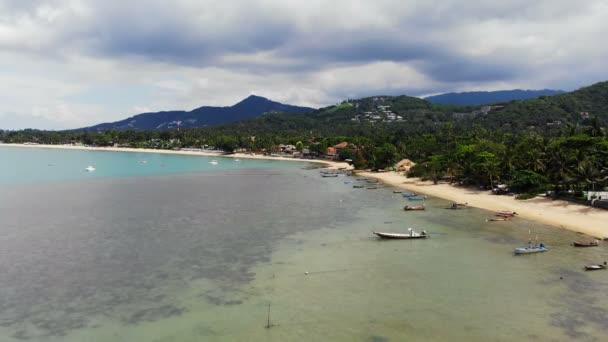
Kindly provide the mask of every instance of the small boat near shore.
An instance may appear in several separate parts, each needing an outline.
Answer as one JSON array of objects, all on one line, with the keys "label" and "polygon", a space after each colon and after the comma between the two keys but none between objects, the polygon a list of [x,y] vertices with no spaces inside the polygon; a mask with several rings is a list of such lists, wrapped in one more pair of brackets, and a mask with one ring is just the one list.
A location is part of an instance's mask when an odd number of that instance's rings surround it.
[{"label": "small boat near shore", "polygon": [[413,206],[405,205],[403,209],[403,210],[408,211],[425,210],[425,206],[423,205]]},{"label": "small boat near shore", "polygon": [[413,201],[421,201],[426,199],[428,197],[424,196],[410,196],[412,197],[407,197],[408,200]]},{"label": "small boat near shore", "polygon": [[493,217],[485,220],[487,221],[485,222],[498,221],[510,221],[511,217],[495,216],[497,217]]},{"label": "small boat near shore", "polygon": [[353,188],[363,188],[366,186],[359,184],[355,184],[354,183]]},{"label": "small boat near shore", "polygon": [[330,177],[336,177],[340,176],[336,173],[325,173],[321,175],[321,176],[325,178]]},{"label": "small boat near shore", "polygon": [[218,165],[219,164],[217,160],[213,160],[209,163],[213,165]]},{"label": "small boat near shore", "polygon": [[409,233],[400,233],[382,232],[378,232],[374,231],[373,234],[377,235],[379,238],[384,239],[421,239],[426,238],[428,237],[428,233],[424,230],[423,231],[419,233],[414,231],[412,228],[408,228]]},{"label": "small boat near shore", "polygon": [[523,247],[515,248],[514,252],[516,255],[525,254],[530,254],[535,253],[544,252],[548,250],[546,246],[542,243],[538,244],[538,236],[536,236],[536,242],[533,246],[532,243],[531,237],[529,240],[528,245],[527,247]]},{"label": "small boat near shore", "polygon": [[607,266],[607,262],[602,263],[604,264],[600,264],[588,265],[584,266],[584,269],[587,271],[602,270],[608,268]]},{"label": "small boat near shore", "polygon": [[513,211],[500,211],[495,213],[496,216],[507,216],[512,217],[517,215],[517,213]]},{"label": "small boat near shore", "polygon": [[403,192],[405,193],[401,193],[402,197],[406,197],[405,198],[417,196],[418,195],[412,192]]},{"label": "small boat near shore", "polygon": [[402,190],[393,190],[393,193],[402,193]]},{"label": "small boat near shore", "polygon": [[514,253],[518,255],[521,254],[528,254],[535,253],[544,252],[548,250],[544,245],[542,242],[541,244],[537,245],[531,245],[527,247],[523,247],[515,248]]},{"label": "small boat near shore", "polygon": [[595,247],[599,246],[599,242],[596,240],[597,241],[587,242],[574,242],[573,245],[575,247]]}]

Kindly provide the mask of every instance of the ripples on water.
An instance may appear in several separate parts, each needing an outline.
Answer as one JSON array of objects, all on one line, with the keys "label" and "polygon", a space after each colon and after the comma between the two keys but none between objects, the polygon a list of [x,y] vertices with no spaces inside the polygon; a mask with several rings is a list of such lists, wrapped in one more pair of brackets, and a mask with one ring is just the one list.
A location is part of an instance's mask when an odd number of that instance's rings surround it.
[{"label": "ripples on water", "polygon": [[[485,223],[488,213],[479,209],[445,210],[446,201],[429,199],[426,212],[402,212],[403,199],[388,189],[354,189],[341,178],[322,179],[315,170],[300,170],[298,166],[256,165],[256,169],[208,170],[204,172],[68,181],[5,187],[0,198],[0,270],[0,341],[31,340],[75,341],[138,340],[164,341],[235,340],[350,340],[375,341],[424,340],[604,340],[608,333],[608,272],[582,272],[582,264],[608,259],[605,248],[576,249],[569,246],[577,234],[518,219],[508,222]],[[378,241],[369,234],[373,230],[403,230],[408,227],[425,228],[432,234],[428,241]],[[538,232],[551,251],[540,255],[513,257],[512,249],[527,242],[528,231]],[[272,303],[273,329],[264,329],[268,303]]]}]

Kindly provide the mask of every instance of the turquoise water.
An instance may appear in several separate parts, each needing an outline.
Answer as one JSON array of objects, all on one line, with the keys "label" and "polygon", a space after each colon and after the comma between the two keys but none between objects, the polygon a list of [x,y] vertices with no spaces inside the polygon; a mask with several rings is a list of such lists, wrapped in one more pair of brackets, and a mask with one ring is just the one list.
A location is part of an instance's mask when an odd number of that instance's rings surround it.
[{"label": "turquoise water", "polygon": [[[607,247],[573,248],[569,243],[589,237],[518,218],[508,222],[485,222],[490,213],[481,209],[443,210],[450,203],[433,197],[426,202],[427,212],[403,212],[404,200],[390,188],[352,189],[352,177],[321,178],[317,170],[305,170],[306,164],[256,161],[252,164],[230,164],[230,169],[208,167],[210,159],[172,156],[175,165],[197,165],[201,168],[178,168],[175,173],[142,173],[116,172],[116,176],[84,175],[77,172],[75,177],[23,180],[3,189],[0,199],[0,341],[477,341],[603,341],[608,339],[608,271],[583,272],[582,265],[608,260]],[[141,158],[101,152],[107,163],[141,171],[165,156],[141,153]],[[370,231],[406,231],[407,227],[429,230],[431,239],[414,241],[380,241]],[[530,230],[550,247],[547,253],[514,257],[512,248],[526,244]],[[89,165],[78,151],[61,151],[65,165]],[[40,162],[25,159],[22,153],[15,165],[32,165]],[[103,166],[97,154],[84,154]],[[270,307],[271,328],[265,328]],[[2,163],[10,161],[5,153]]]},{"label": "turquoise water", "polygon": [[[212,171],[265,168],[280,168],[299,167],[288,163],[265,160],[243,159],[236,163],[234,158],[191,156],[155,153],[143,153],[83,150],[71,150],[13,147],[0,145],[0,160],[3,166],[0,170],[0,184],[21,184],[25,183],[119,177],[172,174]],[[89,166],[94,166],[95,172],[89,172],[85,170]],[[218,165],[210,164],[213,160],[217,161]]]}]

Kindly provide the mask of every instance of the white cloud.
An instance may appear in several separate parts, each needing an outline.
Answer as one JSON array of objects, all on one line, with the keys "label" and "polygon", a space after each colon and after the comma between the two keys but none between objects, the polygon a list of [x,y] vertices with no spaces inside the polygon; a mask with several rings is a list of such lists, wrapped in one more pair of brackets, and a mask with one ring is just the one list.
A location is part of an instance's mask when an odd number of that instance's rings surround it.
[{"label": "white cloud", "polygon": [[143,110],[193,109],[201,105],[230,105],[252,93],[293,104],[319,106],[335,103],[343,98],[377,94],[408,94],[417,95],[447,91],[485,90],[515,88],[561,88],[567,90],[608,78],[608,71],[604,62],[608,56],[608,48],[602,43],[608,30],[608,3],[602,0],[590,0],[580,3],[563,0],[515,1],[400,0],[355,1],[289,0],[227,1],[208,0],[142,1],[94,0],[46,0],[30,1],[2,0],[0,4],[0,63],[8,68],[0,71],[0,128],[16,128],[38,122],[40,128],[70,128],[123,118]]}]

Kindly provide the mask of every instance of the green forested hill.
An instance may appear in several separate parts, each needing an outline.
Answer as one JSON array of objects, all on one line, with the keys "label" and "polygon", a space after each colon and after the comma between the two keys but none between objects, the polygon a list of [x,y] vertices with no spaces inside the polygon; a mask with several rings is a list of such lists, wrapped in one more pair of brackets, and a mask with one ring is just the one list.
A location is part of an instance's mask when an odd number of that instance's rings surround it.
[{"label": "green forested hill", "polygon": [[602,82],[568,93],[550,96],[546,96],[536,99],[521,101],[515,101],[504,104],[504,108],[493,111],[486,116],[478,118],[478,124],[490,128],[511,128],[515,130],[533,127],[538,130],[543,131],[557,127],[556,121],[560,121],[561,125],[569,125],[574,126],[588,122],[595,117],[605,126],[608,122],[608,82]]},{"label": "green forested hill", "polygon": [[[449,123],[462,131],[476,127],[481,127],[515,133],[524,129],[534,131],[544,135],[555,135],[556,131],[579,125],[590,125],[593,118],[597,118],[599,126],[608,124],[608,82],[602,82],[570,93],[541,97],[537,99],[514,101],[479,107],[435,104],[421,99],[407,96],[379,96],[345,101],[341,104],[320,109],[303,116],[284,114],[273,114],[224,126],[220,130],[256,133],[277,132],[297,134],[312,130],[322,133],[347,134],[358,131],[371,129],[402,130],[413,133],[426,133],[435,132],[442,124]],[[398,117],[392,120],[389,112]]]}]

